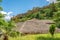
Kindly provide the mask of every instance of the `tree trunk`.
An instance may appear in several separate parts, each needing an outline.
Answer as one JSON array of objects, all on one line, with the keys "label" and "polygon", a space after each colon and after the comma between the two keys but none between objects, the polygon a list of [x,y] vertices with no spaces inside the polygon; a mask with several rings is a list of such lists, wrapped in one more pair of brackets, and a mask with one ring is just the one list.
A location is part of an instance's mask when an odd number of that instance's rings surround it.
[{"label": "tree trunk", "polygon": [[8,40],[8,38],[7,34],[4,34],[4,36],[3,40]]}]

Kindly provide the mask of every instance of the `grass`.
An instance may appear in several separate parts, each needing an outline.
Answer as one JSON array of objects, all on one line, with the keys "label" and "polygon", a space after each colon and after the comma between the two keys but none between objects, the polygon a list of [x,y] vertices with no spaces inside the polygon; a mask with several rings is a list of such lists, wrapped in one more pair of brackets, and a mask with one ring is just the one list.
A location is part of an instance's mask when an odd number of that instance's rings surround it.
[{"label": "grass", "polygon": [[52,38],[50,34],[40,34],[28,35],[16,37],[12,38],[13,37],[9,37],[9,40],[60,40],[60,33],[56,34],[55,34],[53,38]]}]

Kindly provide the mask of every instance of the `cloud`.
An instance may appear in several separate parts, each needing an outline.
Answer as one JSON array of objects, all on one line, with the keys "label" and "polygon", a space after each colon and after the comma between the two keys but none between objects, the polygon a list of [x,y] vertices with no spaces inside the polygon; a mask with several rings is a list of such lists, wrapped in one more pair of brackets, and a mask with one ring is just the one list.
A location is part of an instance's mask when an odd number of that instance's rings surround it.
[{"label": "cloud", "polygon": [[10,15],[14,12],[10,12],[0,11],[1,14],[6,14],[5,18],[4,16],[5,20],[10,20],[12,16]]},{"label": "cloud", "polygon": [[7,14],[7,12],[1,11],[0,12],[2,14]]},{"label": "cloud", "polygon": [[5,16],[5,20],[10,20],[12,16]]},{"label": "cloud", "polygon": [[45,0],[48,1],[50,3],[54,2],[55,4],[57,0]]},{"label": "cloud", "polygon": [[8,15],[12,14],[14,12],[8,12]]}]

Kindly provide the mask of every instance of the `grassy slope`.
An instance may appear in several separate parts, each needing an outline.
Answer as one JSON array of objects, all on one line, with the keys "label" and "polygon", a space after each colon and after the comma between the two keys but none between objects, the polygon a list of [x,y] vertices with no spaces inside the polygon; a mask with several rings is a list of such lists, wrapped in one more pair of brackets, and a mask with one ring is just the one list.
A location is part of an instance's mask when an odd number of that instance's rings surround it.
[{"label": "grassy slope", "polygon": [[59,34],[55,34],[53,39],[50,34],[42,34],[30,35],[22,36],[14,38],[9,37],[11,38],[8,39],[13,40],[60,40],[60,32]]}]

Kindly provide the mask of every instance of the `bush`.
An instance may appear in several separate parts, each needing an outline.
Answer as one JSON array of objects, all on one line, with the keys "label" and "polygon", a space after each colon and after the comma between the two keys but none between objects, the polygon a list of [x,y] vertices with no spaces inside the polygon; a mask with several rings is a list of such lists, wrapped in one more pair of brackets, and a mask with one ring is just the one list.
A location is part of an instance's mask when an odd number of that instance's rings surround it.
[{"label": "bush", "polygon": [[54,36],[55,29],[55,25],[51,25],[49,31],[52,36]]},{"label": "bush", "polygon": [[57,28],[60,28],[60,17],[59,17],[54,20]]},{"label": "bush", "polygon": [[12,37],[16,37],[19,36],[20,33],[16,31],[12,31],[8,34]]},{"label": "bush", "polygon": [[55,25],[59,28],[60,28],[60,22]]}]

